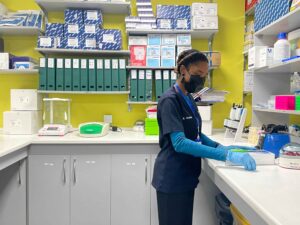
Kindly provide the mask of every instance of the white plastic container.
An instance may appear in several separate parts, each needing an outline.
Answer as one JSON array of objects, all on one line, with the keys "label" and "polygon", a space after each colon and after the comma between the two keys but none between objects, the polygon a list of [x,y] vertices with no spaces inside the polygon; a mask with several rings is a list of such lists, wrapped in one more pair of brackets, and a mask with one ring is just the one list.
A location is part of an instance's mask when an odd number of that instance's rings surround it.
[{"label": "white plastic container", "polygon": [[288,41],[290,42],[291,50],[291,55],[294,56],[300,56],[300,29],[298,29],[293,31],[289,33],[288,34]]},{"label": "white plastic container", "polygon": [[283,59],[290,58],[291,56],[290,44],[288,40],[287,41],[287,37],[286,33],[281,33],[278,35],[278,39],[277,41],[274,45],[274,62],[277,63],[282,62]]}]

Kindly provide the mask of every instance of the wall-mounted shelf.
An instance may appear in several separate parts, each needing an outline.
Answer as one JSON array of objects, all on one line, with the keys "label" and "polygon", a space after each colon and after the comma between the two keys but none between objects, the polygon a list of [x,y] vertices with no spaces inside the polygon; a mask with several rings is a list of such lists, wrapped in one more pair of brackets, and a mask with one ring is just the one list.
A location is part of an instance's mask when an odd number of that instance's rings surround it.
[{"label": "wall-mounted shelf", "polygon": [[35,50],[40,52],[40,53],[45,55],[49,54],[66,55],[99,55],[104,56],[102,55],[109,56],[128,56],[130,55],[130,51],[128,50],[92,50],[74,49],[59,49],[41,48],[36,48]]},{"label": "wall-mounted shelf", "polygon": [[[176,68],[172,67],[155,67],[139,66],[126,66],[126,67],[128,70],[135,69],[151,70],[173,70]],[[214,67],[210,67],[209,70],[219,69],[218,68],[220,67],[212,66]]]},{"label": "wall-mounted shelf", "polygon": [[132,110],[132,105],[146,105],[144,106],[149,105],[157,105],[158,103],[159,102],[154,102],[150,101],[146,102],[140,102],[129,101],[125,102],[128,104],[128,111],[131,112]]},{"label": "wall-mounted shelf", "polygon": [[297,9],[291,12],[279,19],[275,21],[269,25],[263,28],[255,33],[256,36],[265,35],[276,35],[280,33],[281,32],[289,32],[295,30],[299,28],[300,14],[300,8],[297,8]]},{"label": "wall-mounted shelf", "polygon": [[127,95],[131,92],[127,91],[98,91],[100,92],[94,91],[58,91],[38,90],[38,93],[49,94],[83,94],[100,95]]},{"label": "wall-mounted shelf", "polygon": [[255,112],[256,111],[260,112],[275,113],[283,114],[296,115],[300,115],[300,111],[290,110],[281,110],[269,109],[253,108]]},{"label": "wall-mounted shelf", "polygon": [[137,29],[127,29],[126,31],[128,35],[138,35],[157,34],[191,34],[192,38],[195,39],[208,39],[218,32],[218,30],[175,30],[157,29],[147,29],[143,30]]},{"label": "wall-mounted shelf", "polygon": [[8,70],[0,70],[0,74],[36,74],[40,71],[37,69],[30,69],[18,70],[14,69],[10,69]]},{"label": "wall-mounted shelf", "polygon": [[130,6],[130,2],[109,2],[93,0],[92,1],[76,0],[78,1],[66,0],[36,0],[36,2],[41,8],[47,12],[56,11],[63,11],[68,8],[72,8],[93,9],[101,9],[102,13],[107,14],[125,14],[129,15],[131,11]]},{"label": "wall-mounted shelf", "polygon": [[270,74],[279,73],[293,73],[299,71],[300,71],[300,58],[295,58],[297,59],[290,60],[290,61],[277,64],[273,65],[269,67],[265,67],[257,69],[254,70],[255,73],[266,73]]},{"label": "wall-mounted shelf", "polygon": [[0,34],[1,36],[5,35],[22,36],[38,36],[43,34],[43,31],[40,29],[36,27],[32,27],[16,26],[2,26],[4,27],[0,27]]}]

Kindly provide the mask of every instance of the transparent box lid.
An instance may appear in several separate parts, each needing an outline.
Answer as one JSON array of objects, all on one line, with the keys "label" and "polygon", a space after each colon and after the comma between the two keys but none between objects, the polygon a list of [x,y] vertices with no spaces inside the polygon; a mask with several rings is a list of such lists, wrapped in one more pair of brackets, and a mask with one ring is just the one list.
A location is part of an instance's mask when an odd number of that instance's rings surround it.
[{"label": "transparent box lid", "polygon": [[44,105],[43,120],[43,124],[57,124],[70,126],[70,104],[71,100],[69,99],[49,98],[45,98],[44,100],[43,98]]}]

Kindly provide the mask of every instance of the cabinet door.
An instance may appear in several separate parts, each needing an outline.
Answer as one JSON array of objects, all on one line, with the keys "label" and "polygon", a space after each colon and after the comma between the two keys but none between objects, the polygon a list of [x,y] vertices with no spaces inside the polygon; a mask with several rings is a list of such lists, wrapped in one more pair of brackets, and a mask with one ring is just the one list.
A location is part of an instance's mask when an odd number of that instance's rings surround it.
[{"label": "cabinet door", "polygon": [[[151,187],[151,225],[159,225],[158,216],[157,200],[156,191],[153,187],[152,185]],[[152,182],[153,175],[153,171],[155,162],[157,155],[151,155],[151,180]]]},{"label": "cabinet door", "polygon": [[112,155],[112,179],[111,208],[111,225],[150,225],[150,182],[151,184],[150,176],[150,155]]},{"label": "cabinet door", "polygon": [[111,163],[111,155],[80,155],[80,156],[71,156],[71,225],[110,225],[110,185]]},{"label": "cabinet door", "polygon": [[29,216],[29,225],[68,225],[70,221],[70,189],[69,175],[70,167],[70,156],[64,156],[34,155],[29,157],[29,206],[28,210]]},{"label": "cabinet door", "polygon": [[26,225],[26,161],[20,161],[20,162],[12,165],[6,168],[0,172],[0,225]]}]

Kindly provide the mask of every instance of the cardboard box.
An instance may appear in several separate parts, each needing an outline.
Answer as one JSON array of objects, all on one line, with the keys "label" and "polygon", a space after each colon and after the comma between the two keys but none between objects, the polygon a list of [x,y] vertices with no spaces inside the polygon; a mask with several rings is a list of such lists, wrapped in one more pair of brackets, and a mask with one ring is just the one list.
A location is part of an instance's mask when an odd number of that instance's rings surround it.
[{"label": "cardboard box", "polygon": [[173,19],[157,19],[157,28],[160,29],[174,29],[174,24],[175,20]]},{"label": "cardboard box", "polygon": [[66,40],[66,44],[65,48],[68,49],[82,49],[83,45],[83,39],[76,37],[67,37]]},{"label": "cardboard box", "polygon": [[11,89],[10,92],[11,106],[11,110],[14,111],[42,110],[42,96],[38,93],[36,89]]},{"label": "cardboard box", "polygon": [[175,67],[176,62],[175,61],[175,57],[173,58],[165,58],[161,57],[161,62],[160,66],[163,67]]},{"label": "cardboard box", "polygon": [[246,0],[245,3],[245,11],[247,11],[253,7],[255,6],[253,5],[256,5],[258,1],[259,0]]},{"label": "cardboard box", "polygon": [[83,36],[84,32],[84,25],[82,24],[65,24],[64,35],[66,37],[79,37]]},{"label": "cardboard box", "polygon": [[165,46],[161,46],[161,57],[164,58],[173,58],[175,59],[176,52],[175,45],[163,45]]},{"label": "cardboard box", "polygon": [[191,35],[189,34],[177,34],[177,45],[180,46],[190,46],[191,44]]},{"label": "cardboard box", "polygon": [[219,52],[207,52],[205,53],[204,53],[207,57],[208,58],[210,67],[219,67],[221,64],[221,53]]},{"label": "cardboard box", "polygon": [[259,63],[260,51],[262,49],[267,48],[267,46],[256,46],[254,47],[253,47],[249,49],[248,60],[248,69],[250,69],[259,68],[260,62]]},{"label": "cardboard box", "polygon": [[175,5],[157,5],[156,11],[157,15],[157,18],[167,19],[171,19],[175,18]]},{"label": "cardboard box", "polygon": [[3,70],[7,70],[11,68],[12,67],[11,63],[11,59],[10,61],[12,55],[11,55],[8,53],[0,53],[0,69]]},{"label": "cardboard box", "polygon": [[211,121],[212,119],[212,106],[198,106],[198,110],[200,114],[202,121]]},{"label": "cardboard box", "polygon": [[32,135],[37,133],[38,131],[42,126],[42,111],[8,111],[3,113],[4,126],[3,127],[4,134],[13,135]]},{"label": "cardboard box", "polygon": [[100,29],[99,33],[98,34],[98,46],[100,50],[121,50],[122,48],[122,40],[121,31],[116,29]]},{"label": "cardboard box", "polygon": [[162,44],[162,35],[160,34],[148,34],[147,39],[148,39],[148,43],[146,44],[150,45],[154,45],[158,46]]},{"label": "cardboard box", "polygon": [[83,49],[94,50],[98,49],[97,48],[97,41],[96,37],[92,38],[94,37],[89,38],[88,37],[84,38],[83,47]]},{"label": "cardboard box", "polygon": [[160,61],[160,56],[156,57],[147,56],[147,60],[146,65],[148,67],[159,67],[161,66]]},{"label": "cardboard box", "polygon": [[38,37],[38,48],[56,48],[57,44],[57,40],[56,37],[49,37],[42,36]]},{"label": "cardboard box", "polygon": [[162,37],[161,45],[174,45],[174,47],[177,43],[177,35],[175,34],[163,34]]},{"label": "cardboard box", "polygon": [[192,49],[192,46],[177,46],[177,58],[179,56],[181,52]]},{"label": "cardboard box", "polygon": [[129,36],[128,39],[128,44],[129,46],[134,45],[147,45],[148,43],[147,36]]},{"label": "cardboard box", "polygon": [[133,66],[146,66],[146,54],[147,56],[146,48],[148,48],[144,45],[145,46],[137,45],[133,45],[129,47],[130,49],[130,65]]},{"label": "cardboard box", "polygon": [[83,10],[81,9],[65,9],[64,13],[65,15],[65,23],[68,24],[82,24],[84,23]]},{"label": "cardboard box", "polygon": [[52,37],[63,37],[64,35],[64,24],[58,23],[50,23],[46,24],[45,36]]},{"label": "cardboard box", "polygon": [[213,121],[211,120],[209,121],[202,121],[202,133],[204,133],[206,135],[210,136],[212,135],[213,125]]},{"label": "cardboard box", "polygon": [[83,13],[84,19],[84,23],[87,24],[91,24],[98,25],[98,27],[103,24],[103,19],[101,10],[84,10]]},{"label": "cardboard box", "polygon": [[174,22],[174,29],[181,30],[191,30],[191,19],[176,19]]},{"label": "cardboard box", "polygon": [[265,67],[269,66],[273,64],[274,52],[274,48],[270,48],[264,47],[266,48],[261,48],[259,51],[259,62],[258,67]]},{"label": "cardboard box", "polygon": [[84,31],[83,29],[83,34],[81,35],[85,38],[96,38],[98,33],[99,33],[99,27],[98,25],[90,24],[85,24],[83,27]]},{"label": "cardboard box", "polygon": [[147,56],[156,58],[161,56],[161,47],[159,45],[155,45],[149,46],[148,44],[147,49]]},{"label": "cardboard box", "polygon": [[191,17],[191,6],[185,5],[178,5],[176,6],[175,7],[174,14],[174,18],[177,19],[190,19]]},{"label": "cardboard box", "polygon": [[192,16],[217,16],[218,14],[218,7],[217,3],[192,3]]},{"label": "cardboard box", "polygon": [[192,20],[192,27],[194,30],[211,29],[218,29],[218,16],[194,16]]},{"label": "cardboard box", "polygon": [[246,92],[251,92],[253,91],[253,87],[254,83],[253,78],[254,74],[253,76],[253,71],[244,71],[244,84],[243,91]]}]

